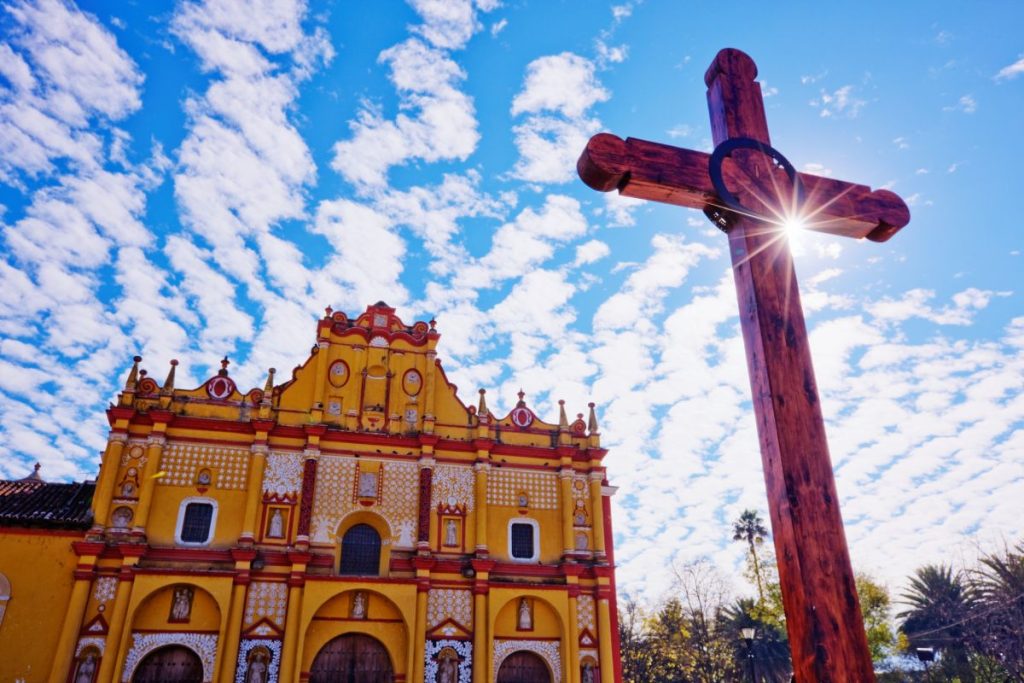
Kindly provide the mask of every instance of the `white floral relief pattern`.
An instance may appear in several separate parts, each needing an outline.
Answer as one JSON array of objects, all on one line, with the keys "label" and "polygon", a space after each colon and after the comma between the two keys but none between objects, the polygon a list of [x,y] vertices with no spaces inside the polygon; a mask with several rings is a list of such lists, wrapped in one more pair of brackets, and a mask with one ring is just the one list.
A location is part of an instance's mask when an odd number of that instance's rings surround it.
[{"label": "white floral relief pattern", "polygon": [[100,577],[95,581],[93,593],[94,600],[99,604],[105,604],[113,599],[115,595],[118,580],[113,577]]},{"label": "white floral relief pattern", "polygon": [[524,490],[529,497],[528,507],[535,509],[558,509],[558,482],[556,473],[539,472],[501,468],[492,468],[488,476],[487,503],[493,505],[518,507],[518,494]]},{"label": "white floral relief pattern", "polygon": [[[470,590],[450,589],[431,589],[428,596],[427,615],[428,628],[433,628],[450,618],[468,629],[472,628],[472,596]],[[455,635],[455,629],[449,626],[450,632],[444,632],[444,635]]]},{"label": "white floral relief pattern", "polygon": [[437,680],[438,670],[437,655],[446,648],[452,648],[459,657],[458,678],[458,683],[472,683],[472,643],[468,641],[448,640],[427,640],[425,648],[425,663],[424,680],[428,683],[433,683]]},{"label": "white floral relief pattern", "polygon": [[474,472],[471,467],[454,465],[439,465],[434,468],[432,480],[432,498],[431,505],[434,510],[440,505],[454,502],[459,505],[464,505],[467,511],[472,511],[474,503]]},{"label": "white floral relief pattern", "polygon": [[158,633],[132,633],[132,646],[125,660],[122,679],[123,683],[129,683],[137,665],[152,651],[168,645],[182,645],[194,651],[200,658],[203,668],[203,683],[211,683],[214,678],[214,667],[218,636],[214,634],[185,632],[162,632]]},{"label": "white floral relief pattern", "polygon": [[300,453],[271,453],[267,455],[262,485],[263,492],[269,494],[275,494],[279,496],[296,495],[301,491],[304,460],[304,456]]},{"label": "white floral relief pattern", "polygon": [[279,628],[283,628],[286,612],[288,592],[287,584],[280,582],[252,582],[249,587],[244,618],[244,627],[248,628],[265,618]]},{"label": "white floral relief pattern", "polygon": [[557,683],[561,683],[562,679],[559,641],[523,640],[514,639],[508,640],[496,640],[494,642],[494,661],[495,681],[497,681],[497,674],[505,658],[517,651],[529,651],[541,656],[550,665],[553,675],[553,680]]},{"label": "white floral relief pattern", "polygon": [[590,631],[592,635],[596,634],[595,607],[594,596],[581,594],[577,599],[577,622],[580,633],[585,629]]},{"label": "white floral relief pattern", "polygon": [[235,683],[246,683],[245,679],[248,673],[248,658],[251,651],[257,648],[266,648],[270,653],[270,661],[268,665],[266,683],[277,683],[279,679],[279,669],[281,656],[282,642],[278,640],[258,639],[243,639],[240,644],[238,658],[236,665]]},{"label": "white floral relief pattern", "polygon": [[104,654],[106,637],[104,636],[90,636],[80,638],[75,651],[75,658],[79,657],[86,648],[91,647],[96,648],[101,656]]},{"label": "white floral relief pattern", "polygon": [[161,486],[195,486],[198,472],[203,468],[209,468],[214,471],[216,488],[244,490],[247,484],[247,474],[250,455],[249,450],[211,445],[173,442],[166,445],[161,456],[159,467],[166,474],[157,481]]},{"label": "white floral relief pattern", "polygon": [[341,520],[352,506],[352,494],[356,463],[354,458],[330,456],[322,456],[317,463],[316,483],[311,526],[311,538],[312,542],[329,543]]},{"label": "white floral relief pattern", "polygon": [[380,505],[365,507],[353,501],[353,489],[357,463],[354,458],[333,456],[321,456],[318,462],[311,529],[311,541],[318,543],[329,543],[344,517],[352,511],[367,510],[380,514],[388,523],[392,533],[397,535],[406,530],[404,535],[411,541],[410,530],[415,528],[418,509],[419,483],[419,465],[414,462],[383,461],[381,467],[383,486]]}]

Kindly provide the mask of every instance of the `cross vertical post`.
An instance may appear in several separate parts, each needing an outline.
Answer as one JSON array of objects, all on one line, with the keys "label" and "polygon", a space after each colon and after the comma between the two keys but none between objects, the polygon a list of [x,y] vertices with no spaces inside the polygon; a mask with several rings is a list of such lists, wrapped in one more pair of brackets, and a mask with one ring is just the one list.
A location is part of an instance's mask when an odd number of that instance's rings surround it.
[{"label": "cross vertical post", "polygon": [[741,51],[727,48],[718,54],[705,75],[713,139],[718,148],[730,140],[730,159],[635,139],[622,140],[607,134],[594,135],[577,164],[580,177],[593,189],[702,209],[727,231],[751,386],[794,671],[798,683],[872,683],[875,679],[846,541],[792,257],[777,219],[793,197],[803,197],[812,229],[884,242],[910,221],[906,205],[892,192],[798,173],[771,147],[755,63]]}]

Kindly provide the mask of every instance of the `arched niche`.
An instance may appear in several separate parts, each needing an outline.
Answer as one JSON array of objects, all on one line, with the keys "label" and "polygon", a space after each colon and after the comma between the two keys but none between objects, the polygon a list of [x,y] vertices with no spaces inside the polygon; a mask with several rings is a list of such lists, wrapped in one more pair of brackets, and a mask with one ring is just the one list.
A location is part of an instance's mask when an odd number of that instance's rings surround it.
[{"label": "arched niche", "polygon": [[[194,584],[181,582],[169,584],[158,588],[145,597],[134,611],[131,624],[133,630],[149,632],[150,631],[218,631],[221,623],[221,611],[217,600],[206,590]],[[189,603],[186,608],[184,602],[187,598]]]},{"label": "arched niche", "polygon": [[[388,653],[396,675],[408,673],[406,660],[409,637],[405,616],[396,604],[386,596],[369,588],[358,587],[346,590],[326,600],[315,612],[308,625],[303,643],[302,671],[308,671],[315,657],[326,644],[339,636],[347,634],[364,634],[382,642]],[[357,603],[361,594],[363,602],[362,616],[358,616]]]},{"label": "arched niche", "polygon": [[[494,622],[493,632],[495,638],[561,639],[563,635],[562,619],[557,609],[543,596],[534,591],[510,597],[499,609]],[[530,628],[523,628],[522,619],[522,603],[525,599],[531,619]]]},{"label": "arched niche", "polygon": [[334,566],[336,571],[340,568],[342,556],[342,543],[346,533],[354,527],[365,524],[374,529],[380,537],[380,553],[378,570],[376,576],[387,577],[390,564],[391,544],[391,528],[387,521],[381,516],[373,512],[361,510],[351,513],[342,519],[337,530],[335,548],[335,561]]},{"label": "arched niche", "polygon": [[9,579],[2,573],[0,573],[0,627],[2,627],[5,613],[11,597],[11,585]]}]

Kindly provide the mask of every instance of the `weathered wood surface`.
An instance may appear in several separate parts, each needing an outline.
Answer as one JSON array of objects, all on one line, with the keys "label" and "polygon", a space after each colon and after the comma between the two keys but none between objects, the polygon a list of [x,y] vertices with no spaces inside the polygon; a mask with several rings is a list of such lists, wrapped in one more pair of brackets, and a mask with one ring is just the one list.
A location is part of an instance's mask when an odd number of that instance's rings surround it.
[{"label": "weathered wood surface", "polygon": [[[869,683],[875,681],[846,542],[792,257],[777,225],[752,217],[735,215],[728,236],[747,358],[781,584],[796,678],[799,683]],[[708,175],[708,154],[602,133],[592,138],[577,165],[581,179],[602,192],[618,189],[624,195],[696,208],[720,205]],[[800,173],[808,202],[818,213],[810,218],[813,229],[884,241],[909,222],[909,211],[901,199],[891,192]],[[755,63],[740,50],[721,50],[705,75],[714,144],[742,136],[770,144]],[[765,196],[788,182],[762,153],[743,150],[723,167],[723,179],[744,206],[764,211],[785,203]]]}]

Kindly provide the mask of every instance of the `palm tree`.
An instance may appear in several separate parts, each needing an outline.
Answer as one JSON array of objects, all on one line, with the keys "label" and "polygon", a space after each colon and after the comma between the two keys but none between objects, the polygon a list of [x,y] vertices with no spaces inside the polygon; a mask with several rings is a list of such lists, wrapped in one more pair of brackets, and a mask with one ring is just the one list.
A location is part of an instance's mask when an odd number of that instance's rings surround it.
[{"label": "palm tree", "polygon": [[738,519],[733,524],[733,541],[746,541],[749,547],[750,556],[752,561],[760,602],[765,602],[764,588],[756,546],[761,545],[768,536],[768,529],[764,526],[764,522],[755,510],[745,509]]},{"label": "palm tree", "polygon": [[901,601],[910,607],[896,615],[902,621],[901,628],[912,648],[932,648],[943,653],[943,668],[949,677],[958,676],[963,683],[970,683],[974,681],[966,640],[966,623],[970,618],[974,600],[972,591],[964,582],[960,574],[947,565],[927,565],[916,570],[907,590],[901,596]]},{"label": "palm tree", "polygon": [[1024,622],[1024,544],[1020,544],[1015,551],[1007,550],[1001,555],[993,554],[981,558],[981,568],[969,573],[969,580],[976,597],[975,616],[967,638],[976,650],[998,662],[1017,680],[1024,681],[1024,634],[1021,627]]}]

